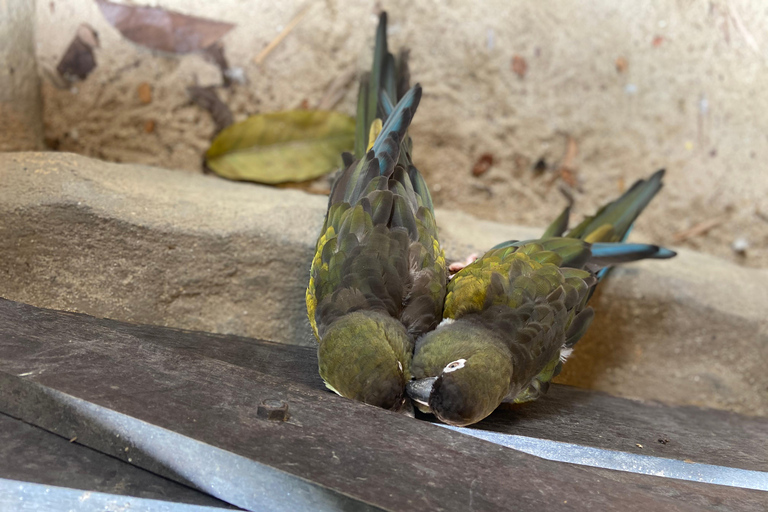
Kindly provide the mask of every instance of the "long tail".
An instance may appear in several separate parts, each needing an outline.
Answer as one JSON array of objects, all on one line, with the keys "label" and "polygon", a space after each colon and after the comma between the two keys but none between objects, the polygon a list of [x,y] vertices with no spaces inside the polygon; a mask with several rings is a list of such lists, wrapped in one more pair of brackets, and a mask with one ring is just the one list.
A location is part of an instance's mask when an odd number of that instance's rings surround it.
[{"label": "long tail", "polygon": [[[355,202],[370,186],[376,176],[388,175],[396,163],[405,170],[405,176],[398,175],[397,180],[407,189],[413,189],[417,206],[424,206],[433,214],[433,203],[425,181],[411,161],[412,141],[407,131],[421,96],[421,88],[418,84],[410,89],[410,73],[408,65],[408,49],[401,49],[396,60],[388,49],[386,30],[387,26],[387,15],[384,11],[380,16],[376,34],[372,70],[361,77],[358,97],[356,125],[355,154],[343,153],[344,169],[338,176],[329,200],[329,206],[340,200]],[[375,154],[376,165],[371,165]]]},{"label": "long tail", "polygon": [[612,265],[649,258],[660,259],[672,258],[675,254],[673,251],[650,244],[634,244],[617,243],[625,241],[636,219],[663,186],[662,181],[665,172],[662,168],[646,180],[639,180],[619,198],[605,205],[595,214],[586,218],[578,225],[566,233],[571,209],[567,207],[561,214],[547,229],[544,235],[545,238],[565,235],[568,238],[575,238],[591,243],[591,256],[587,262],[594,269],[602,268],[598,274],[598,278],[602,278]]},{"label": "long tail", "polygon": [[376,34],[373,61],[371,72],[361,76],[358,98],[356,124],[355,150],[354,157],[358,159],[362,158],[370,147],[371,125],[378,119],[387,119],[393,108],[393,104],[397,103],[409,88],[408,82],[409,78],[407,63],[407,52],[401,52],[397,62],[393,55],[388,51],[387,34],[387,12],[382,12],[380,16]]},{"label": "long tail", "polygon": [[660,190],[663,186],[662,181],[665,172],[662,168],[646,180],[639,180],[618,199],[605,205],[593,217],[588,217],[566,235],[571,238],[579,238],[591,243],[598,242],[618,242],[626,240],[633,224],[640,214]]},{"label": "long tail", "polygon": [[545,231],[544,238],[559,236],[581,239],[591,243],[600,242],[618,242],[626,240],[634,222],[640,214],[661,189],[663,185],[662,180],[665,172],[662,168],[646,180],[639,180],[619,198],[601,207],[594,215],[586,217],[583,221],[566,234],[570,213],[570,207],[566,208],[561,214]]}]

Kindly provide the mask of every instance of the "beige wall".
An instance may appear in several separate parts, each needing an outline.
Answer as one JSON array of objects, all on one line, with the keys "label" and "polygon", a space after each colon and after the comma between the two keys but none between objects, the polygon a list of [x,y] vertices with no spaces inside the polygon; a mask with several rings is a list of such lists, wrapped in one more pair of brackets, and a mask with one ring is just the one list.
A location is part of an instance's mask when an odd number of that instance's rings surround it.
[{"label": "beige wall", "polygon": [[40,83],[35,64],[35,5],[33,0],[0,0],[0,151],[38,150],[42,148],[43,139],[41,94]]},{"label": "beige wall", "polygon": [[[413,128],[417,164],[425,172],[439,206],[457,207],[486,218],[542,226],[566,204],[549,175],[535,176],[530,166],[542,157],[554,167],[563,159],[568,135],[576,141],[578,152],[573,164],[585,193],[575,192],[577,213],[587,213],[637,179],[663,166],[669,169],[666,189],[638,225],[634,238],[671,244],[675,233],[728,212],[717,227],[682,244],[753,266],[768,266],[768,115],[768,10],[762,0],[594,2],[557,1],[541,2],[499,0],[483,2],[379,1],[390,13],[391,47],[410,46],[413,78],[424,85],[425,94]],[[38,1],[38,57],[43,72],[53,70],[80,23],[90,23],[99,34],[98,67],[87,80],[66,91],[55,88],[48,79],[44,86],[46,135],[63,149],[110,160],[147,163],[197,172],[214,126],[205,112],[190,104],[185,91],[190,84],[219,84],[219,71],[199,55],[162,56],[125,41],[102,17],[95,2],[82,0]],[[305,19],[259,67],[251,60],[303,6],[303,2],[160,0],[136,4],[159,5],[182,12],[238,24],[223,40],[231,66],[243,68],[250,83],[219,92],[239,120],[252,113],[316,104],[337,74],[367,67],[376,22],[374,2],[315,2]],[[482,153],[492,153],[495,165],[479,179],[470,175],[473,164]],[[729,245],[740,236],[751,243],[746,259],[735,255]],[[527,60],[527,74],[521,79],[510,69],[515,53]],[[141,105],[136,90],[143,81],[153,88],[153,102]],[[338,108],[352,113],[356,87],[352,84]],[[628,62],[623,73],[615,68],[619,56]],[[154,132],[145,131],[146,120],[155,121]]]}]

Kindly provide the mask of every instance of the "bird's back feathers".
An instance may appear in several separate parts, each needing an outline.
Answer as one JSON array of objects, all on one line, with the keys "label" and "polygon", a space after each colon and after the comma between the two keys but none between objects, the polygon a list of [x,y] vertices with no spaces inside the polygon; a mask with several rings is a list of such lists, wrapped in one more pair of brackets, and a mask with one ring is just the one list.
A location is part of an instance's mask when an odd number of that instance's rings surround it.
[{"label": "bird's back feathers", "polygon": [[[386,14],[382,14],[377,32],[373,68],[361,81],[358,111],[355,159],[345,155],[346,168],[335,181],[329,199],[328,211],[313,261],[307,295],[308,314],[316,336],[320,339],[325,328],[342,315],[356,310],[378,310],[402,321],[410,334],[416,336],[434,327],[440,321],[445,290],[445,259],[438,242],[432,200],[425,181],[410,159],[411,143],[407,131],[421,99],[421,88],[418,84],[406,92],[393,107],[392,101],[400,88],[407,84],[407,77],[397,76],[397,70],[408,72],[404,59],[398,66],[386,44]],[[376,118],[384,120],[378,135],[370,128]]]}]

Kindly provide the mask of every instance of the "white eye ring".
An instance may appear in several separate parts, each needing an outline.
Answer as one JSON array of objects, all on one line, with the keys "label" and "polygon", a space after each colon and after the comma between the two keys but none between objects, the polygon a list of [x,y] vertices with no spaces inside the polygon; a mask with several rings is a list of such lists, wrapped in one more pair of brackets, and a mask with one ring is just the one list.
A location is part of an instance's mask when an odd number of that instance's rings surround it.
[{"label": "white eye ring", "polygon": [[443,373],[449,373],[460,369],[464,367],[467,360],[462,358],[457,360],[450,363],[444,368]]}]

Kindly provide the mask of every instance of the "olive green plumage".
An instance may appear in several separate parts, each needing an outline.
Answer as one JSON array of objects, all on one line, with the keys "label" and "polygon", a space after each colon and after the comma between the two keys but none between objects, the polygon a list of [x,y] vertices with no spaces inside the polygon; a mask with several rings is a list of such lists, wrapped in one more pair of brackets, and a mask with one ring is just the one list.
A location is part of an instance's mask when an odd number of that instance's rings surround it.
[{"label": "olive green plumage", "polygon": [[610,265],[645,258],[669,258],[673,252],[652,245],[606,243],[622,240],[639,214],[661,187],[662,171],[645,181],[640,181],[618,200],[606,206],[561,238],[568,226],[568,209],[560,216],[539,240],[503,243],[489,251],[479,259],[459,272],[448,285],[442,324],[417,342],[412,367],[414,379],[408,386],[408,392],[422,410],[436,414],[442,421],[456,425],[467,425],[483,419],[503,401],[523,402],[535,399],[545,393],[552,378],[557,375],[573,346],[585,333],[593,317],[593,310],[586,304],[602,271]]},{"label": "olive green plumage", "polygon": [[[441,320],[446,280],[445,259],[437,238],[432,201],[425,182],[411,161],[411,142],[406,132],[421,97],[421,88],[417,85],[405,93],[395,107],[391,103],[398,93],[397,66],[386,45],[386,15],[382,15],[379,26],[372,73],[361,81],[358,109],[358,127],[355,156],[345,155],[346,168],[337,179],[332,190],[325,222],[318,240],[306,296],[309,319],[318,340],[319,371],[327,386],[341,395],[385,408],[399,409],[408,404],[404,388],[411,377],[410,368],[414,339],[433,328]],[[379,134],[370,129],[377,119],[385,119]]]}]

